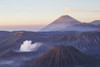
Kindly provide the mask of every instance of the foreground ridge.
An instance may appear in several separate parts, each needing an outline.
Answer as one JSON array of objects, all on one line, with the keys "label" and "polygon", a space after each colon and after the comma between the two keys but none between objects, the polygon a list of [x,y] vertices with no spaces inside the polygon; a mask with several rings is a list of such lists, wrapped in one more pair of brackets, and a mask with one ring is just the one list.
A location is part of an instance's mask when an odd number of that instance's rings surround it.
[{"label": "foreground ridge", "polygon": [[77,66],[82,67],[95,67],[93,66],[98,67],[100,66],[99,62],[100,64],[100,61],[96,59],[81,52],[75,48],[70,46],[56,46],[52,48],[39,58],[33,62],[35,63],[34,66],[37,67],[79,67]]}]

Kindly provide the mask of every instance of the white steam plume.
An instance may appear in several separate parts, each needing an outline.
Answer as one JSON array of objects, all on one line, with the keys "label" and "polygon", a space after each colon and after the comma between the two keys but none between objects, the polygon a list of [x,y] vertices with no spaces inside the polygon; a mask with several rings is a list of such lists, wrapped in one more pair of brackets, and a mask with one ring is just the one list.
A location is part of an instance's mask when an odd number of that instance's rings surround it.
[{"label": "white steam plume", "polygon": [[36,51],[42,44],[38,42],[37,42],[33,44],[32,45],[32,41],[31,40],[28,40],[24,41],[20,48],[21,53],[22,52],[25,52]]}]

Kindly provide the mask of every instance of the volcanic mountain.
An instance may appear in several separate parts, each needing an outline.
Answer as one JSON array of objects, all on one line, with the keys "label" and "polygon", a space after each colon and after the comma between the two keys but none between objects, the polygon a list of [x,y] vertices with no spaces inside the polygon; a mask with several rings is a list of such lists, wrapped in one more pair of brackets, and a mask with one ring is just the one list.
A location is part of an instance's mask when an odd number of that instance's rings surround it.
[{"label": "volcanic mountain", "polygon": [[100,52],[100,30],[95,30],[97,31],[82,32],[80,32],[76,34],[69,34],[61,35],[57,38],[56,39],[56,40],[58,43],[63,42],[60,44],[64,45],[63,44],[67,46],[70,45],[68,46],[72,46],[76,48],[89,55],[91,55],[100,54],[99,50]]},{"label": "volcanic mountain", "polygon": [[99,24],[100,21],[95,21],[91,23],[83,23],[67,15],[63,15],[65,16],[62,16],[53,22],[42,29],[39,31],[90,31],[99,30],[100,28],[100,26],[96,25]]},{"label": "volcanic mountain", "polygon": [[58,31],[66,28],[67,27],[71,26],[75,24],[80,24],[81,22],[67,15],[63,15],[65,16],[62,16],[53,22],[42,29],[39,31]]},{"label": "volcanic mountain", "polygon": [[[92,54],[92,55],[100,53],[100,52],[98,52],[100,49],[100,30],[96,30],[98,31],[83,32],[48,32],[50,33],[42,32],[29,32],[21,31],[23,32],[19,31],[21,32],[15,32],[11,34],[0,41],[0,56],[3,56],[5,52],[9,50],[10,49],[15,50],[13,51],[19,50],[20,46],[23,42],[23,41],[27,40],[31,40],[33,43],[37,42],[41,42],[45,44],[43,47],[45,46],[47,48],[41,48],[41,50],[48,50],[48,48],[51,48],[53,46],[60,45],[60,44],[68,46],[69,43],[71,47],[72,46],[75,47],[84,52],[88,54]],[[56,43],[55,44],[55,45],[52,44]]]},{"label": "volcanic mountain", "polygon": [[91,24],[98,25],[100,25],[100,20],[96,20],[92,22],[91,23]]},{"label": "volcanic mountain", "polygon": [[[20,58],[25,59],[23,58],[27,58],[27,55],[30,59],[30,57],[36,59],[36,57],[40,57],[40,54],[42,54],[47,51],[52,47],[55,46],[59,46],[57,45],[62,46],[62,45],[67,46],[72,46],[89,55],[93,56],[97,58],[100,58],[100,51],[99,53],[100,49],[100,30],[96,30],[98,31],[82,32],[78,32],[72,31],[60,32],[62,31],[58,32],[29,32],[23,31],[15,32],[11,33],[2,39],[1,38],[0,45],[0,58],[9,59],[10,56],[10,58],[14,58],[18,57],[17,58],[20,62]],[[16,52],[19,50],[20,46],[25,40],[30,40],[33,42],[31,43],[40,42],[44,43],[44,45],[40,47],[37,51],[33,52],[27,52],[29,53],[23,52]],[[20,67],[24,67],[26,66],[22,66]],[[32,60],[31,58],[30,60]]]},{"label": "volcanic mountain", "polygon": [[100,64],[100,61],[96,59],[81,52],[75,48],[70,46],[56,46],[52,48],[44,54],[39,58],[34,61],[34,65],[31,67],[99,67],[100,66],[99,62]]},{"label": "volcanic mountain", "polygon": [[[26,40],[31,40],[32,42],[32,44],[36,42],[53,42],[51,41],[56,40],[52,38],[57,36],[54,36],[59,34],[54,34],[50,33],[52,34],[48,33],[34,32],[18,31],[17,32],[13,32],[8,35],[2,39],[1,38],[0,45],[0,57],[7,55],[8,55],[9,51],[10,50],[14,52],[14,51],[19,52],[20,47],[22,43]],[[43,47],[49,48],[45,46],[44,45],[41,49],[41,51],[44,51],[45,49]],[[16,53],[19,54],[21,53]],[[11,53],[11,52],[10,51],[10,53]],[[24,52],[23,51],[23,53],[24,53]],[[27,53],[26,52],[26,54],[27,54]]]},{"label": "volcanic mountain", "polygon": [[76,29],[78,31],[89,31],[100,30],[100,26],[89,23],[80,23],[82,24],[77,24],[73,25],[74,29]]},{"label": "volcanic mountain", "polygon": [[96,29],[97,26],[90,23],[83,23],[74,25],[75,26],[85,27],[89,27],[90,28],[95,27]]}]

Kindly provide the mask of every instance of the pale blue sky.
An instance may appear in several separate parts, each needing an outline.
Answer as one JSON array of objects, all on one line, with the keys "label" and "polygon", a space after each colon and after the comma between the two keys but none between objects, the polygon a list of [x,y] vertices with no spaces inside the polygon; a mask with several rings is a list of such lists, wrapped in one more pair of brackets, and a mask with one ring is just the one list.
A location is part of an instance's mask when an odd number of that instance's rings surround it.
[{"label": "pale blue sky", "polygon": [[11,25],[15,26],[22,25],[46,25],[50,23],[56,19],[60,16],[64,15],[68,15],[67,14],[83,22],[89,22],[95,20],[100,20],[100,0],[0,0],[0,26],[7,26]]}]

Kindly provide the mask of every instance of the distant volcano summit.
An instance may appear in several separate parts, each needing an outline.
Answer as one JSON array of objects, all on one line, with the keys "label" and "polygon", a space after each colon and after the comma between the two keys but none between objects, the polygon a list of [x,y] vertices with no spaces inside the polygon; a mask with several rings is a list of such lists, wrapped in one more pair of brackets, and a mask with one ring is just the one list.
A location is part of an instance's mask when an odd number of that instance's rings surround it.
[{"label": "distant volcano summit", "polygon": [[81,23],[79,21],[75,19],[70,16],[66,15],[64,15],[60,17],[51,24],[58,24],[58,23],[62,24],[71,25]]},{"label": "distant volcano summit", "polygon": [[40,30],[43,31],[58,31],[64,29],[69,26],[76,24],[80,24],[81,22],[67,15],[65,15],[58,18],[58,19],[53,22],[42,29]]},{"label": "distant volcano summit", "polygon": [[75,48],[70,46],[56,46],[52,48],[47,52],[39,58],[38,59],[34,61],[35,65],[35,67],[96,67],[94,66],[98,67],[100,66],[98,66],[100,62],[100,61],[95,59],[96,58],[93,58],[81,52]]},{"label": "distant volcano summit", "polygon": [[95,25],[98,24],[99,24],[99,21],[95,21],[96,24],[94,24],[94,22],[91,23],[93,24],[87,23],[83,23],[67,15],[65,15],[58,18],[58,19],[53,22],[42,29],[39,31],[91,31],[100,29],[100,26]]}]

